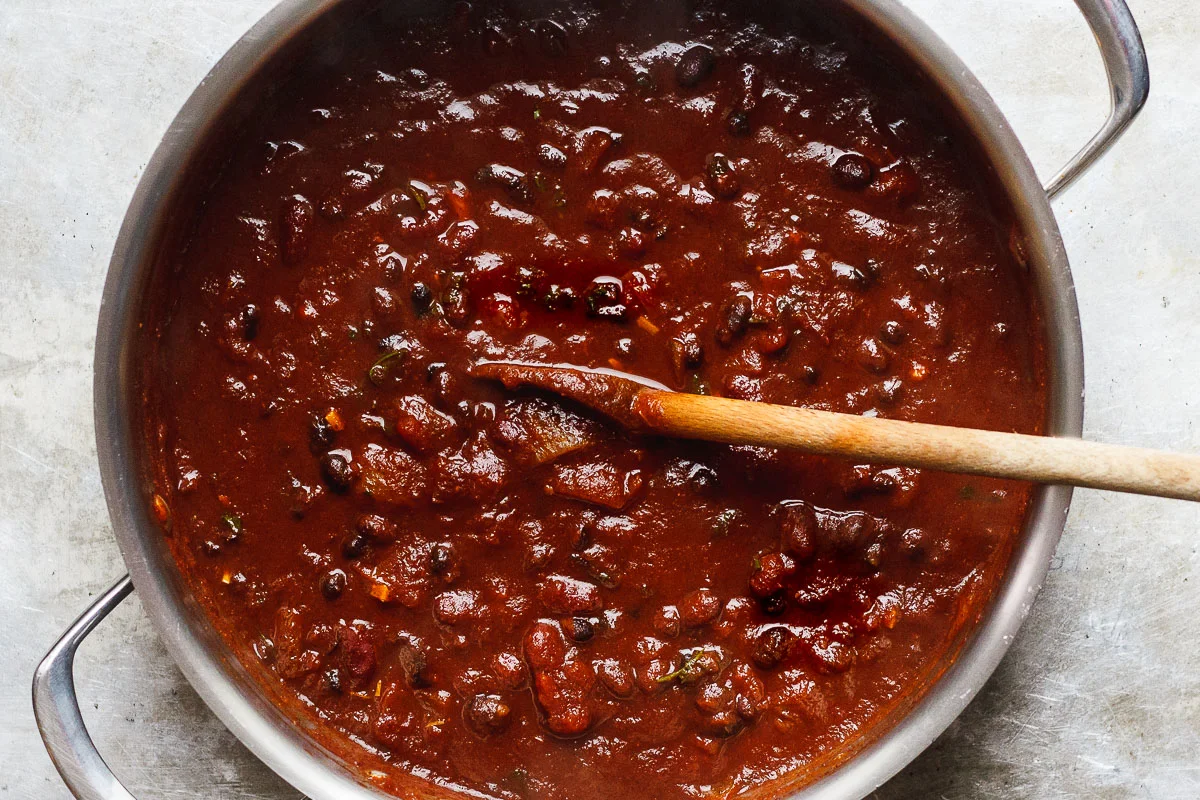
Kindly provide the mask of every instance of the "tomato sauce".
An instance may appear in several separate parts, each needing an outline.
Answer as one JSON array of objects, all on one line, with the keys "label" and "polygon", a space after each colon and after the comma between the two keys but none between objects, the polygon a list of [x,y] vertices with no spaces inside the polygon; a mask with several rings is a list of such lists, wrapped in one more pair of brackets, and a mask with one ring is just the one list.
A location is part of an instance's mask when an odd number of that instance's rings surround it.
[{"label": "tomato sauce", "polygon": [[764,786],[770,795],[820,772],[866,741],[873,725],[917,696],[985,606],[1027,512],[1028,485],[740,447],[637,437],[571,403],[470,378],[470,364],[497,358],[615,368],[685,391],[920,421],[1039,433],[1045,414],[1043,335],[1005,210],[993,204],[982,165],[916,75],[821,7],[580,2],[521,16],[506,3],[453,4],[426,18],[379,14],[293,72],[234,139],[184,238],[164,254],[166,277],[147,314],[146,430],[156,477],[152,498],[181,572],[232,647],[290,715],[316,723],[314,736],[383,787],[409,794],[426,782],[502,798],[721,797]]}]

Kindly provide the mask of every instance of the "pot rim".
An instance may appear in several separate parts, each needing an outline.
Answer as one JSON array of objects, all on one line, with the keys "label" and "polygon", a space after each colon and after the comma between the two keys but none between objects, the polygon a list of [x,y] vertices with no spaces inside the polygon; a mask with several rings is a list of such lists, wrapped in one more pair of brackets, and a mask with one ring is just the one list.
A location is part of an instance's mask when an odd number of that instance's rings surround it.
[{"label": "pot rim", "polygon": [[[94,368],[96,442],[103,486],[115,535],[144,609],[177,665],[211,710],[261,761],[308,797],[368,800],[387,796],[356,779],[338,758],[303,734],[303,723],[289,718],[260,691],[209,625],[204,612],[182,587],[144,500],[144,480],[139,468],[142,434],[134,428],[129,388],[135,384],[136,333],[140,296],[151,270],[168,208],[191,156],[242,87],[294,37],[344,0],[284,0],[250,29],[209,72],[174,119],[146,167],[126,213],[111,259],[100,308]],[[987,91],[943,41],[898,0],[841,0],[842,4],[876,28],[928,76],[979,143],[983,159],[990,164],[1024,236],[1035,292],[1042,309],[1047,342],[1049,435],[1078,436],[1082,433],[1084,376],[1080,319],[1067,257],[1048,198],[1022,146]],[[908,764],[954,721],[996,668],[1031,608],[1064,527],[1073,491],[1067,486],[1036,487],[1021,538],[1014,545],[1007,571],[987,609],[951,664],[900,720],[825,776],[789,795],[792,800],[855,800],[866,796]]]}]

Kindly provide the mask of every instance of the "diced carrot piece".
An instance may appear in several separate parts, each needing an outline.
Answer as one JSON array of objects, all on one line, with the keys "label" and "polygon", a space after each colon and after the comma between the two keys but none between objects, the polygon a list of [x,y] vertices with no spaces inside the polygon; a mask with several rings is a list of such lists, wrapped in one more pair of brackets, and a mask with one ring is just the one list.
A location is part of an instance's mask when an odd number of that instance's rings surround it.
[{"label": "diced carrot piece", "polygon": [[660,331],[659,327],[652,322],[643,314],[636,319],[636,324],[648,333],[652,335],[657,335]]}]

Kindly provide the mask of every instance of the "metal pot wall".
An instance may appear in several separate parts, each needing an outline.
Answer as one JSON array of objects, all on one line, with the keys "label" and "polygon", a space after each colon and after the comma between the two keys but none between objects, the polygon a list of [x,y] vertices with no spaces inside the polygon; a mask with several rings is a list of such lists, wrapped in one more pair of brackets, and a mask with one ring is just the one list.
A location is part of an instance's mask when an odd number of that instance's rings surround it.
[{"label": "metal pot wall", "polygon": [[[77,620],[41,663],[34,678],[34,708],[47,749],[71,791],[84,800],[134,800],[98,754],[83,724],[73,686],[73,658],[80,641],[136,586],[144,608],[183,673],[210,707],[252,752],[298,789],[314,799],[368,800],[382,795],[308,737],[300,725],[276,708],[220,639],[181,581],[156,524],[150,519],[139,455],[144,448],[135,419],[136,334],[144,293],[190,164],[244,89],[293,43],[345,2],[341,0],[285,0],[247,33],[211,71],[177,116],[151,160],[130,205],[114,251],[103,296],[96,343],[95,408],[99,462],[113,527],[129,572]],[[1104,127],[1044,189],[1020,144],[986,91],[941,40],[895,0],[841,0],[842,4],[893,43],[925,75],[969,131],[1015,213],[1037,297],[1047,323],[1050,436],[1079,436],[1083,424],[1083,373],[1081,332],[1071,274],[1049,200],[1068,186],[1117,139],[1145,102],[1150,84],[1142,41],[1124,0],[1076,0],[1098,40],[1111,86],[1112,112]],[[1069,487],[1039,487],[1003,580],[987,611],[937,680],[903,713],[882,721],[864,746],[850,749],[835,770],[793,792],[794,800],[860,799],[911,761],[949,725],[984,684],[1008,648],[1040,588],[1065,521],[1071,497]]]}]

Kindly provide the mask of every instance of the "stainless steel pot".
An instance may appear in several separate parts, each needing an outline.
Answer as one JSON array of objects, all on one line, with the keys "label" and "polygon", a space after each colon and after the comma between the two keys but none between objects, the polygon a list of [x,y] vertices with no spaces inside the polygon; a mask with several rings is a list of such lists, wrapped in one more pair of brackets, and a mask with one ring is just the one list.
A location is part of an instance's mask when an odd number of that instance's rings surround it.
[{"label": "stainless steel pot", "polygon": [[[142,604],[181,670],[214,712],[247,747],[283,778],[313,799],[367,800],[381,796],[274,706],[216,634],[180,579],[157,526],[149,517],[139,456],[144,444],[131,415],[136,333],[145,288],[188,166],[240,91],[292,42],[343,0],[285,0],[247,33],[212,70],[180,111],[150,162],[134,196],[115,247],[102,300],[95,357],[95,417],[100,468],[114,530],[129,571],[72,625],[41,663],[34,678],[34,709],[45,744],[63,779],[77,797],[86,800],[134,800],[98,754],[84,726],[73,685],[73,657],[80,642],[136,585]],[[976,139],[1015,211],[1036,289],[1047,323],[1050,386],[1049,435],[1079,436],[1082,426],[1084,384],[1080,324],[1069,266],[1050,203],[1114,143],[1144,104],[1150,84],[1141,37],[1123,0],[1076,0],[1100,46],[1111,89],[1112,112],[1101,130],[1043,190],[1019,141],[986,91],[942,41],[896,0],[839,0],[892,42],[928,76]],[[795,800],[861,799],[909,763],[951,723],[984,684],[1008,648],[1040,588],[1064,524],[1071,497],[1070,487],[1040,486],[1003,581],[984,616],[943,674],[907,712],[832,772],[793,794]]]}]

